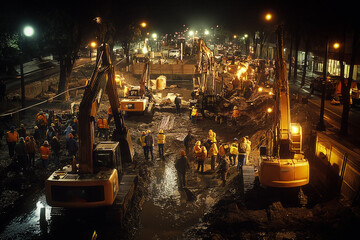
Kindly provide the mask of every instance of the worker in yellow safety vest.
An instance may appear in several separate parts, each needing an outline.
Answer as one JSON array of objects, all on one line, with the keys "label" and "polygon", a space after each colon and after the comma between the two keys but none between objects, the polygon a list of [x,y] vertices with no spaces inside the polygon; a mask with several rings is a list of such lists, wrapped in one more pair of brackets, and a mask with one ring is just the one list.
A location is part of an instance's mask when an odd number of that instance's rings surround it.
[{"label": "worker in yellow safety vest", "polygon": [[210,129],[208,133],[208,144],[211,146],[212,143],[216,143],[217,142],[216,138],[216,134],[217,133],[213,132],[214,131]]},{"label": "worker in yellow safety vest", "polygon": [[236,158],[239,153],[238,152],[238,139],[236,138],[234,138],[234,140],[230,147],[230,165],[235,165],[236,163]]},{"label": "worker in yellow safety vest", "polygon": [[215,163],[218,153],[218,149],[216,143],[217,142],[213,142],[209,150],[208,156],[211,158],[211,170],[215,170]]},{"label": "worker in yellow safety vest", "polygon": [[144,154],[145,159],[146,157],[147,151],[146,146],[147,148],[145,140],[146,134],[146,133],[144,130],[142,133],[142,137],[141,135],[140,140],[141,145],[143,148]]},{"label": "worker in yellow safety vest", "polygon": [[191,121],[192,123],[196,123],[198,114],[197,109],[196,110],[195,106],[192,106],[191,117]]},{"label": "worker in yellow safety vest", "polygon": [[165,137],[164,133],[162,129],[160,129],[159,134],[157,136],[157,141],[159,149],[159,157],[162,159],[164,159],[164,151]]}]

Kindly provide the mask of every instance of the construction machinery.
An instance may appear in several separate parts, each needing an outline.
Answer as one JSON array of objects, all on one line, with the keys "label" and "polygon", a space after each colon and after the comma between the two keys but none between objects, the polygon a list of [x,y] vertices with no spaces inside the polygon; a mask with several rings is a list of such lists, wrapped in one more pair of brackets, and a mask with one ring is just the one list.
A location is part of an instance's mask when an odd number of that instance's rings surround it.
[{"label": "construction machinery", "polygon": [[259,180],[261,184],[266,186],[283,188],[292,187],[300,187],[309,183],[309,164],[308,160],[304,158],[302,151],[302,129],[299,123],[291,123],[290,112],[289,87],[286,71],[286,63],[283,54],[283,39],[282,26],[279,26],[277,32],[277,57],[276,61],[277,67],[277,75],[274,84],[275,103],[273,128],[268,133],[268,146],[261,147],[260,152]]},{"label": "construction machinery", "polygon": [[215,64],[214,55],[212,51],[207,47],[205,42],[201,39],[198,40],[198,45],[197,62],[195,66],[195,71],[193,83],[194,90],[194,94],[196,101],[197,108],[203,113],[204,110],[209,110],[214,112],[219,100],[219,98],[216,93],[215,68]]},{"label": "construction machinery", "polygon": [[[47,202],[50,206],[57,207],[73,208],[96,207],[112,205],[116,197],[119,190],[119,179],[122,173],[122,163],[126,161],[131,161],[134,154],[130,135],[125,126],[123,118],[119,110],[120,106],[115,81],[114,67],[111,62],[108,44],[102,44],[99,49],[96,62],[95,68],[90,80],[87,84],[79,108],[79,115],[78,119],[79,127],[79,141],[78,164],[73,157],[73,165],[68,165],[52,173],[45,183],[46,197]],[[104,91],[107,93],[113,114],[116,128],[112,135],[112,141],[102,142],[96,144],[94,138],[94,127],[95,119]]]},{"label": "construction machinery", "polygon": [[128,94],[126,98],[121,100],[120,105],[120,110],[124,112],[125,114],[130,113],[139,113],[143,114],[147,113],[152,114],[154,110],[154,104],[152,94],[149,89],[150,83],[150,73],[149,69],[150,63],[149,59],[147,57],[144,67],[139,86],[134,86],[129,89]]}]

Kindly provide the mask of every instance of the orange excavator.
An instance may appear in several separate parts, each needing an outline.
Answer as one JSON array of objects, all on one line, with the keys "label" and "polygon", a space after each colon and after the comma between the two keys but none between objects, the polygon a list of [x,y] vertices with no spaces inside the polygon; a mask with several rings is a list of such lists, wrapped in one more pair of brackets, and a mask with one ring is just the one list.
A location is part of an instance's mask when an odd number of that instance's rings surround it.
[{"label": "orange excavator", "polygon": [[146,57],[146,60],[143,71],[140,81],[140,85],[138,86],[131,87],[126,98],[122,99],[120,103],[120,110],[126,114],[133,113],[139,113],[143,114],[147,113],[151,115],[153,113],[155,105],[153,99],[152,94],[149,88],[151,84],[150,83],[150,70],[149,72],[150,65],[150,61]]},{"label": "orange excavator", "polygon": [[299,123],[291,123],[290,112],[289,87],[286,71],[286,63],[283,54],[283,33],[282,26],[279,26],[277,33],[277,75],[274,84],[275,103],[273,128],[267,133],[268,146],[260,147],[260,158],[259,179],[261,184],[266,186],[282,188],[295,187],[300,187],[309,183],[309,162],[304,157],[302,150],[302,129]]},{"label": "orange excavator", "polygon": [[[100,47],[92,77],[86,86],[82,100],[79,107],[79,148],[78,163],[75,162],[75,156],[72,165],[68,165],[52,173],[45,183],[46,199],[49,205],[55,207],[75,208],[96,207],[112,205],[119,191],[119,180],[122,174],[122,163],[125,161],[132,161],[134,153],[132,146],[131,138],[128,131],[125,126],[123,118],[120,111],[120,106],[119,99],[115,85],[115,74],[113,64],[112,66],[108,45],[104,43]],[[94,124],[96,115],[104,92],[106,92],[108,96],[114,118],[116,128],[112,135],[112,141],[100,142],[96,144],[94,137]]]}]

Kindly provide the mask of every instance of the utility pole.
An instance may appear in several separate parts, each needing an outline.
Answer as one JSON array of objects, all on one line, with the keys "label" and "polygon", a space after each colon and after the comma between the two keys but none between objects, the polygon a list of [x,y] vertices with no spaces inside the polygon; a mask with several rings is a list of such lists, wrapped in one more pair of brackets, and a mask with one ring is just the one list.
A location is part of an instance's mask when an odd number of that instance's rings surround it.
[{"label": "utility pole", "polygon": [[320,113],[320,117],[319,122],[317,126],[317,130],[320,131],[325,131],[326,129],[324,122],[324,114],[325,104],[326,86],[327,68],[327,64],[328,46],[328,37],[326,37],[326,45],[324,57],[323,67],[323,71],[322,88],[321,102]]}]

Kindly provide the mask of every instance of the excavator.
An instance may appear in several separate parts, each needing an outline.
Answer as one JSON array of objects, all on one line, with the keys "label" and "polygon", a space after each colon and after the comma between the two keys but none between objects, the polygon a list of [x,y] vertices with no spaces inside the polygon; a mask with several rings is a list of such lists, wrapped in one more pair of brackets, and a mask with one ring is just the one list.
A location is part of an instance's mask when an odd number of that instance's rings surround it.
[{"label": "excavator", "polygon": [[273,128],[267,132],[267,146],[260,147],[260,154],[259,177],[260,183],[265,186],[280,188],[300,187],[309,183],[309,162],[304,157],[302,150],[302,129],[300,124],[296,123],[291,123],[290,112],[289,86],[286,71],[286,63],[283,54],[283,34],[282,25],[277,28],[277,57],[276,61],[277,67],[277,75],[274,82],[274,89],[275,104]]},{"label": "excavator", "polygon": [[194,89],[193,93],[195,97],[196,101],[197,108],[203,113],[204,110],[209,110],[214,112],[217,105],[219,99],[215,91],[215,72],[214,65],[215,61],[213,52],[208,48],[205,42],[201,39],[198,40],[198,45],[197,62],[195,66],[195,71],[193,85]]},{"label": "excavator", "polygon": [[[79,115],[78,119],[79,127],[79,141],[78,164],[73,157],[73,163],[53,172],[45,183],[46,200],[49,205],[54,207],[75,208],[99,207],[112,205],[119,191],[119,180],[123,173],[122,164],[126,161],[132,161],[134,153],[131,139],[129,132],[125,126],[123,117],[119,109],[120,107],[118,94],[115,85],[115,75],[114,68],[111,61],[108,44],[104,43],[99,48],[95,68],[90,79],[87,84],[79,108]],[[104,92],[107,93],[113,114],[116,128],[113,133],[111,141],[95,143],[94,132],[94,127],[95,119]]]},{"label": "excavator", "polygon": [[148,57],[144,66],[144,67],[139,86],[132,87],[129,91],[127,98],[121,100],[120,105],[120,110],[125,113],[139,113],[143,114],[147,113],[152,114],[154,109],[154,104],[153,99],[151,93],[148,88],[150,85],[150,74],[149,67],[150,65]]}]

